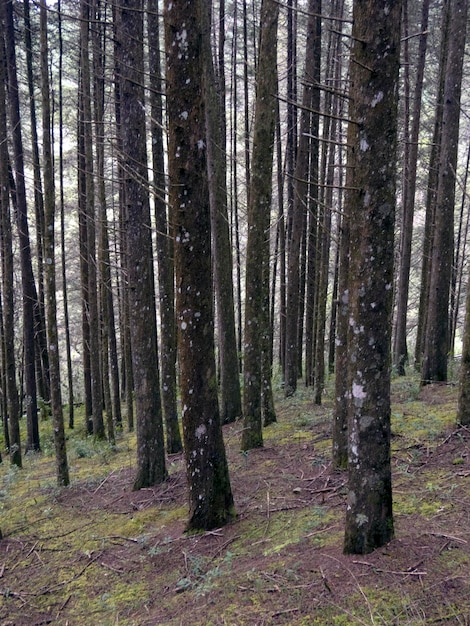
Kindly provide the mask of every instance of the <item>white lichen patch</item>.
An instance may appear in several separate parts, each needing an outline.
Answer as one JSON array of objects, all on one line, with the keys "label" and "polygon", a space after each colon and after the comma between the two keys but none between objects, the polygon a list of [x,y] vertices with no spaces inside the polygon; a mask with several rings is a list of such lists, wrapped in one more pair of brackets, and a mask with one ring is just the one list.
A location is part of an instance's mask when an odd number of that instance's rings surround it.
[{"label": "white lichen patch", "polygon": [[371,102],[371,107],[374,108],[376,107],[378,103],[379,103],[383,100],[384,96],[383,92],[381,91],[379,91],[374,97]]},{"label": "white lichen patch", "polygon": [[360,527],[369,522],[367,521],[369,521],[367,516],[361,513],[360,513],[356,515],[356,524]]},{"label": "white lichen patch", "polygon": [[195,431],[195,435],[198,440],[200,440],[206,435],[207,431],[206,426],[203,424],[202,424],[198,426]]}]

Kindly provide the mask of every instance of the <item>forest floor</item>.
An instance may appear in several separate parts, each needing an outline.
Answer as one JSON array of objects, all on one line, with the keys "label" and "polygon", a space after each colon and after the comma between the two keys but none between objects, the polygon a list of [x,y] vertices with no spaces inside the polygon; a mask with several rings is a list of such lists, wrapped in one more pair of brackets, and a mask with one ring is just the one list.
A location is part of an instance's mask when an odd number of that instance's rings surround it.
[{"label": "forest floor", "polygon": [[310,390],[301,389],[293,399],[277,398],[278,422],[265,430],[265,447],[245,454],[239,452],[241,424],[224,427],[238,520],[219,530],[197,535],[185,535],[186,489],[182,456],[169,457],[170,480],[159,487],[132,492],[135,469],[135,435],[123,434],[114,448],[82,438],[79,427],[67,435],[72,481],[70,488],[56,488],[50,425],[42,423],[44,453],[26,456],[23,470],[14,470],[5,459],[0,468],[0,527],[4,535],[0,543],[0,626],[68,625],[73,626],[240,625],[470,625],[470,429],[455,427],[456,385],[432,385],[420,390],[417,380],[406,378],[393,381],[392,446],[395,540],[367,556],[344,556],[342,549],[347,474],[333,470],[330,464],[332,400],[327,394],[323,407],[313,406]]}]

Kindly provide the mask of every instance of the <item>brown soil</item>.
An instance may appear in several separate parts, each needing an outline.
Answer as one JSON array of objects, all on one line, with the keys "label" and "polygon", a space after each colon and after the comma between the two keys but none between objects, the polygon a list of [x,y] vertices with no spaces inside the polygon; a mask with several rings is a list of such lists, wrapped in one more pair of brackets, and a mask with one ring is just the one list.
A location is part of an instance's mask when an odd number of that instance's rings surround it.
[{"label": "brown soil", "polygon": [[[133,468],[116,469],[95,483],[76,482],[70,489],[50,490],[53,520],[46,533],[41,524],[42,510],[23,527],[9,528],[7,514],[2,522],[4,537],[0,544],[0,626],[30,626],[42,624],[212,625],[319,624],[470,624],[470,431],[465,428],[449,428],[433,441],[416,442],[397,434],[393,439],[395,510],[395,540],[366,557],[342,555],[342,532],[347,474],[333,471],[329,462],[330,408],[284,401],[277,416],[297,424],[290,432],[276,426],[266,431],[266,447],[243,455],[238,452],[239,426],[225,428],[238,519],[223,529],[197,535],[184,534],[184,512],[186,489],[181,456],[171,456],[173,474],[163,486],[132,492]],[[420,408],[451,410],[455,403],[455,388],[434,385],[421,391]],[[103,513],[130,523],[146,511],[145,523],[133,533],[114,532],[112,523],[103,534]],[[399,411],[412,414],[413,406],[398,394],[395,398]],[[176,514],[165,523],[159,521],[164,511]],[[96,548],[86,550],[81,546],[92,540]],[[301,415],[315,415],[315,421],[301,420]]]}]

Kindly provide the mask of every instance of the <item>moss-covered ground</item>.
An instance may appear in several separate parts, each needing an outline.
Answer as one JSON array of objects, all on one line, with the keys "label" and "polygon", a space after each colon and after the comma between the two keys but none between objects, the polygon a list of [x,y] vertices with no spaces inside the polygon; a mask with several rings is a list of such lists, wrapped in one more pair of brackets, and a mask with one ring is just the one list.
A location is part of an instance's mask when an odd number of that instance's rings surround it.
[{"label": "moss-covered ground", "polygon": [[131,490],[135,471],[135,434],[122,433],[113,447],[85,437],[80,427],[67,432],[72,485],[61,489],[56,487],[50,422],[41,421],[42,453],[25,456],[23,470],[12,468],[4,454],[0,472],[0,626],[32,626],[42,624],[107,626],[208,625],[385,625],[470,625],[470,430],[455,426],[456,386],[434,385],[421,390],[415,378],[404,378],[393,381],[392,445],[394,485],[395,540],[368,556],[343,556],[342,547],[347,474],[333,471],[330,464],[332,401],[327,392],[323,406],[313,406],[311,390],[302,389],[292,398],[277,397],[278,422],[265,429],[265,448],[239,453],[240,423],[224,428],[238,518],[225,528],[193,536],[184,533],[187,510],[185,477],[181,454],[168,458],[169,478],[165,484],[135,492]]}]

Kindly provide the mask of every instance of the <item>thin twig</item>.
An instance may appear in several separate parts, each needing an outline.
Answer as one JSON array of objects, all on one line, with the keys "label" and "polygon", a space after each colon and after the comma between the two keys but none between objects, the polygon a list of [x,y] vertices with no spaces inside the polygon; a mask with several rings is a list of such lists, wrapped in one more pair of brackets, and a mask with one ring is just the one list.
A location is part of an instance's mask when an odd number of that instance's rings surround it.
[{"label": "thin twig", "polygon": [[114,470],[104,478],[98,486],[93,492],[93,494],[96,494],[99,490],[117,470]]},{"label": "thin twig", "polygon": [[379,568],[375,564],[363,561],[358,561],[354,560],[352,563],[367,566],[373,568],[376,572],[385,573],[404,576],[418,576],[427,575],[427,571],[397,571]]}]

